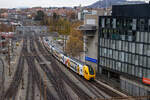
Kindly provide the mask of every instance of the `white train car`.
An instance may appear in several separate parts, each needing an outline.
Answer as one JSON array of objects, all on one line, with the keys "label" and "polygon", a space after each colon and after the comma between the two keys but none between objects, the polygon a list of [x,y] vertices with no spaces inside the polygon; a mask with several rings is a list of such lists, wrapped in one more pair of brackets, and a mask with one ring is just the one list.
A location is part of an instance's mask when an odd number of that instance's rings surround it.
[{"label": "white train car", "polygon": [[85,63],[78,61],[78,60],[65,55],[63,52],[51,44],[49,40],[47,38],[43,38],[43,43],[45,46],[56,59],[61,62],[65,65],[70,69],[77,73],[77,74],[82,76],[87,80],[94,80],[95,78],[95,71],[92,67],[88,65],[88,67]]}]

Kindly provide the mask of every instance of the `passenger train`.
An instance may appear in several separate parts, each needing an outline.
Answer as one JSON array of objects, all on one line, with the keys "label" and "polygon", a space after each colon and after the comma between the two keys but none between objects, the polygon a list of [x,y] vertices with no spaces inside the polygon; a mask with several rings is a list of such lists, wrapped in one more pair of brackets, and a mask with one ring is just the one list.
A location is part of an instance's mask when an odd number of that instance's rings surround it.
[{"label": "passenger train", "polygon": [[86,80],[95,80],[95,71],[90,65],[86,65],[86,64],[80,61],[78,61],[78,60],[65,55],[62,51],[59,51],[61,50],[52,45],[50,41],[45,36],[44,38],[43,36],[42,41],[44,45],[55,58],[62,63],[67,67],[75,72],[79,75],[83,76]]}]

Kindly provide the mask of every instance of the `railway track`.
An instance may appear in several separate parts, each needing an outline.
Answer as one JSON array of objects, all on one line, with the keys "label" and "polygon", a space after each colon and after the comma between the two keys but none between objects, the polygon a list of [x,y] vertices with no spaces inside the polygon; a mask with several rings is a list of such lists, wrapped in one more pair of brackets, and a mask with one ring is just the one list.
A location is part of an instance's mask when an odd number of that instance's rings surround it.
[{"label": "railway track", "polygon": [[[36,43],[38,46],[39,50],[43,55],[46,59],[46,60],[51,61],[51,64],[53,69],[55,73],[59,74],[60,78],[64,80],[67,84],[68,85],[72,88],[72,89],[78,96],[81,100],[86,100],[93,99],[86,93],[84,92],[86,91],[84,91],[80,88],[73,82],[72,82],[68,76],[62,71],[61,70],[57,64],[55,60],[52,56],[53,55],[45,55],[43,54],[48,54],[48,52],[44,49],[39,41],[36,41]],[[49,70],[48,67],[47,70]]]},{"label": "railway track", "polygon": [[26,42],[26,38],[25,40],[24,38],[23,47],[21,51],[20,58],[19,56],[19,61],[17,67],[17,69],[13,77],[13,79],[11,83],[10,84],[9,88],[6,90],[5,95],[5,99],[10,99],[10,98],[14,100],[15,100],[18,90],[20,84],[23,76],[24,62],[24,57],[22,55],[24,51],[24,50],[27,46]]},{"label": "railway track", "polygon": [[28,100],[29,99],[29,95],[30,89],[31,80],[32,76],[31,78],[32,74],[29,68],[28,69],[28,81],[27,85],[26,96],[25,100]]},{"label": "railway track", "polygon": [[54,73],[51,72],[46,64],[42,64],[40,63],[44,61],[40,58],[40,55],[39,57],[36,50],[32,39],[31,42],[31,46],[32,44],[31,51],[36,55],[37,55],[36,57],[35,55],[35,57],[38,62],[39,63],[41,68],[46,74],[49,80],[50,80],[54,87],[58,95],[61,100],[72,100],[72,99],[69,94],[64,87],[64,84],[61,78],[58,73],[54,72]]},{"label": "railway track", "polygon": [[[104,98],[102,99],[109,97],[107,96],[114,97],[122,97],[122,96],[106,88],[102,85],[101,85],[95,81],[90,82],[83,79],[83,77],[81,80],[81,76],[78,75],[71,70],[69,71],[78,79],[87,87],[89,87],[87,88],[91,90],[89,91],[93,91],[93,92],[97,98]],[[102,91],[106,94],[108,94],[108,96],[103,95],[100,91],[96,90],[98,89]],[[50,60],[48,56],[47,55],[43,55],[48,59],[46,60]],[[54,67],[54,69],[58,70],[56,68],[58,67]],[[48,54],[48,52],[43,53],[46,54]],[[39,45],[41,44],[39,43],[38,43]],[[44,52],[43,50],[42,52]],[[51,59],[53,59],[52,57]],[[92,86],[92,90],[91,88]],[[98,93],[95,93],[96,92]]]},{"label": "railway track", "polygon": [[25,100],[35,100],[35,81],[33,75],[32,77],[32,72],[28,66],[28,80],[27,87]]},{"label": "railway track", "polygon": [[[31,55],[31,56],[27,56],[26,58],[28,66],[29,66],[29,70],[31,71],[32,77],[34,77],[35,83],[37,84],[38,88],[40,91],[40,92],[44,99],[49,100],[56,100],[56,98],[51,94],[50,90],[46,87],[45,86],[44,81],[40,75],[37,69],[36,70],[35,61],[34,62],[35,58],[36,57],[32,56],[33,54],[29,53],[26,48],[25,54],[27,55]],[[33,98],[30,100],[34,100],[34,96],[30,97]],[[32,89],[34,89],[33,85],[32,84]],[[33,90],[32,92],[34,94],[35,94]],[[31,82],[34,83],[34,81]],[[46,96],[45,94],[46,91]]]},{"label": "railway track", "polygon": [[[110,96],[111,97],[122,97],[122,96],[108,89],[106,89],[106,88],[95,81],[90,81],[90,82],[84,79],[82,79],[84,78],[78,75],[74,72],[72,70],[68,69],[74,76],[78,79],[87,87],[89,88],[87,89],[91,89],[89,90],[93,92],[91,93],[94,93],[97,97],[98,98],[104,98],[102,99],[109,97],[104,95],[101,93],[101,92],[96,89],[98,89],[104,92]],[[92,90],[91,88],[92,86]]]}]

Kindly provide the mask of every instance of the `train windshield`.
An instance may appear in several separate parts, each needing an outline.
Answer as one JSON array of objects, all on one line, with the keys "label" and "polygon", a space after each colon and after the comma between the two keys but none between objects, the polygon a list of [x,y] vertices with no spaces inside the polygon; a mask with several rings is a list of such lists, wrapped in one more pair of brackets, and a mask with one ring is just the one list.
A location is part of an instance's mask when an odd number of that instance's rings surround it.
[{"label": "train windshield", "polygon": [[92,75],[94,75],[94,70],[93,69],[89,64],[88,66],[89,70],[89,74]]}]

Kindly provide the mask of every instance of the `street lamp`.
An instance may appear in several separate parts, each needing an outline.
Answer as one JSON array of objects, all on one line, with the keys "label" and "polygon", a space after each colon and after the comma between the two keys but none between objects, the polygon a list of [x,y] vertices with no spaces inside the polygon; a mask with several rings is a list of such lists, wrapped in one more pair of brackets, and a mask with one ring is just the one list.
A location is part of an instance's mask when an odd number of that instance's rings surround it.
[{"label": "street lamp", "polygon": [[2,87],[1,92],[0,90],[1,94],[0,96],[1,100],[4,100],[4,86],[5,76],[4,72],[5,74],[4,70],[5,72],[4,67],[4,63],[2,59],[3,58],[0,58],[0,62],[2,66],[2,86],[1,84]]}]

